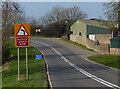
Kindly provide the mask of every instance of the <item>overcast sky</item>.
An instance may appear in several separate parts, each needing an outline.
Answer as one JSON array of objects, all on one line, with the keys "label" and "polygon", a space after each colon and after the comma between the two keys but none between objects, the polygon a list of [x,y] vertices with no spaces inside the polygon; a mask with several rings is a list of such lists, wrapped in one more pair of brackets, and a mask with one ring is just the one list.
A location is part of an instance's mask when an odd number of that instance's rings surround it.
[{"label": "overcast sky", "polygon": [[66,8],[75,6],[79,6],[82,10],[88,14],[88,18],[90,19],[91,18],[99,18],[99,16],[103,17],[104,20],[105,18],[105,16],[103,14],[103,9],[102,11],[103,7],[103,3],[105,2],[20,2],[21,5],[24,10],[27,17],[32,16],[38,19],[39,18],[42,16],[43,16],[54,7],[57,6],[65,7]]}]

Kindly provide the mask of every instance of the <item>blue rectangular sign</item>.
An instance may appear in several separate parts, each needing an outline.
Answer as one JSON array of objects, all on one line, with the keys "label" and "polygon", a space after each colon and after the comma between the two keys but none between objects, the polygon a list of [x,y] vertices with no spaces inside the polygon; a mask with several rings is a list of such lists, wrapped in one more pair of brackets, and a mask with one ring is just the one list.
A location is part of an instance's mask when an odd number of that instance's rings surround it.
[{"label": "blue rectangular sign", "polygon": [[42,55],[36,55],[36,59],[42,59]]}]

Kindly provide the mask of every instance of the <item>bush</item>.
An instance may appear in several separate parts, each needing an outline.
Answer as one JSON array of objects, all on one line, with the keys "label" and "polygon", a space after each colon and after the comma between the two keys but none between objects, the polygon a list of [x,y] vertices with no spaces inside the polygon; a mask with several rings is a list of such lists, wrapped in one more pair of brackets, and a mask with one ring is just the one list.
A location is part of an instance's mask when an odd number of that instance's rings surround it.
[{"label": "bush", "polygon": [[66,24],[62,22],[55,22],[57,23],[50,24],[47,26],[45,28],[41,33],[42,35],[52,37],[53,36],[60,37],[64,35],[66,31]]},{"label": "bush", "polygon": [[3,64],[10,60],[10,54],[8,46],[9,44],[7,42],[3,42],[2,47],[2,64]]}]

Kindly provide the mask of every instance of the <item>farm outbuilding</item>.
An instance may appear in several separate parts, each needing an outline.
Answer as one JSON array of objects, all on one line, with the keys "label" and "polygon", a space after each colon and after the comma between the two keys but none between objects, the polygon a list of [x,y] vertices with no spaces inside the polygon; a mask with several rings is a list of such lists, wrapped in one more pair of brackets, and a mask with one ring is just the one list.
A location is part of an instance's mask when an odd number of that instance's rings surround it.
[{"label": "farm outbuilding", "polygon": [[[98,52],[105,53],[110,53],[110,47],[109,43],[110,45],[110,40],[112,37],[112,31],[111,31],[104,25],[103,21],[97,20],[78,20],[71,26],[70,30],[71,30],[73,34],[70,35],[70,40],[72,40],[73,41],[84,45],[91,49],[92,49]],[[100,44],[98,45],[96,45],[96,42]]]},{"label": "farm outbuilding", "polygon": [[70,35],[75,36],[87,36],[85,37],[93,41],[99,41],[100,43],[109,44],[110,42],[109,38],[110,40],[112,37],[112,31],[108,30],[108,29],[105,25],[104,26],[102,21],[98,21],[86,20],[77,20],[71,27],[71,31],[74,33]]}]

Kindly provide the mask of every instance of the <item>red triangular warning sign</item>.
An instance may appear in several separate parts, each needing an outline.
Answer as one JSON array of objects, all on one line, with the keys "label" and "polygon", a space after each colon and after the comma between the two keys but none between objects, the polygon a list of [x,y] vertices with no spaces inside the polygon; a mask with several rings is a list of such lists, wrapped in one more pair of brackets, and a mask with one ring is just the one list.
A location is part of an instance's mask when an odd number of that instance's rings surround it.
[{"label": "red triangular warning sign", "polygon": [[16,36],[29,36],[29,34],[23,24],[22,24],[16,34]]}]

